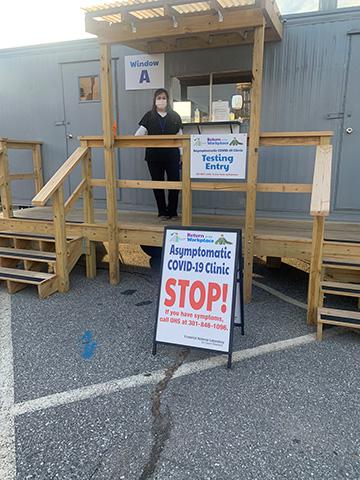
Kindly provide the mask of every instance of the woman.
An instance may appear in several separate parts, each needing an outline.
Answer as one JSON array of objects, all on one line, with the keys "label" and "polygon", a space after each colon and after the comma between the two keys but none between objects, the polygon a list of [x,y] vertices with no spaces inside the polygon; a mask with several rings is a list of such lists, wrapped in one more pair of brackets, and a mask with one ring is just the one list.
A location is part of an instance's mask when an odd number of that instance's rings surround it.
[{"label": "woman", "polygon": [[[146,113],[139,123],[139,127],[135,134],[136,136],[145,135],[166,135],[182,134],[182,122],[180,116],[170,107],[168,92],[164,89],[160,89],[155,92],[153,102],[153,109]],[[180,152],[179,148],[146,148],[145,161],[146,159],[152,180],[157,181],[164,181],[166,172],[167,181],[180,181]],[[168,201],[166,204],[165,191],[157,188],[154,192],[158,210],[158,216],[163,220],[177,218],[178,196],[180,191],[174,190],[169,190],[168,195]]]}]

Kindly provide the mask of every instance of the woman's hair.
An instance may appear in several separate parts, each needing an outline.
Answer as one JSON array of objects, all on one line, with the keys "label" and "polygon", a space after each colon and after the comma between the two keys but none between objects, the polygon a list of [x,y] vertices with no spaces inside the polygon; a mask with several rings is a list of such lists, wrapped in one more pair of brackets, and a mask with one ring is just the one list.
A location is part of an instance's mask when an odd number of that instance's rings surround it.
[{"label": "woman's hair", "polygon": [[167,105],[166,110],[169,111],[171,110],[169,99],[169,94],[167,90],[163,88],[159,88],[161,89],[156,90],[154,94],[152,110],[156,112],[156,99],[159,95],[164,94],[165,94],[167,101]]}]

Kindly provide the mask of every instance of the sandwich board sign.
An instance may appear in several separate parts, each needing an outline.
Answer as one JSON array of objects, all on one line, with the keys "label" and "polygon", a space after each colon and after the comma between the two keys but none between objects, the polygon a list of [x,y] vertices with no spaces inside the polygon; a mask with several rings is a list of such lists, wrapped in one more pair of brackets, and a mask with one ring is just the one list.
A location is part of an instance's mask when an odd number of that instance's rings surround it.
[{"label": "sandwich board sign", "polygon": [[247,137],[247,134],[209,134],[191,135],[191,178],[195,179],[246,179],[246,173]]},{"label": "sandwich board sign", "polygon": [[[158,343],[189,347],[228,354],[228,368],[231,368],[233,334],[235,319],[236,294],[242,291],[241,252],[241,231],[236,229],[189,227],[169,227],[165,228],[162,254],[160,287],[153,341],[153,355],[156,353]],[[244,327],[243,308],[239,308],[239,324]],[[239,305],[242,306],[242,295],[239,299]]]}]

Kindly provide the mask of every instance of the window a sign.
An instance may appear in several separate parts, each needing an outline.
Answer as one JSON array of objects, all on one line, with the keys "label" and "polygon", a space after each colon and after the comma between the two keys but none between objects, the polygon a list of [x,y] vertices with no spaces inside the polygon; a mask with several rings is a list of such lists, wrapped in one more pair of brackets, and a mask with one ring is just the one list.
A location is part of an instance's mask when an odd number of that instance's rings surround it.
[{"label": "window a sign", "polygon": [[247,134],[203,134],[201,135],[191,135],[191,178],[214,179],[246,179],[246,173]]},{"label": "window a sign", "polygon": [[[157,343],[178,345],[219,352],[228,354],[228,367],[231,367],[232,344],[235,315],[236,294],[240,290],[236,288],[241,260],[241,231],[233,229],[199,228],[195,227],[166,227],[164,234],[160,288],[154,336],[153,353],[155,355]],[[243,310],[241,310],[241,322],[243,334]]]},{"label": "window a sign", "polygon": [[142,54],[144,55],[139,55],[125,56],[125,84],[126,90],[155,89],[164,87],[164,54],[154,55]]}]

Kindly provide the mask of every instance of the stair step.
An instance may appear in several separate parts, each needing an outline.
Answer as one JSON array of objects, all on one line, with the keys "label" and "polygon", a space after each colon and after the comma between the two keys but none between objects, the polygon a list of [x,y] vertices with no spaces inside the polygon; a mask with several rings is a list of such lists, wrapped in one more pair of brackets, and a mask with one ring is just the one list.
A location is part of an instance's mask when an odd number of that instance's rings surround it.
[{"label": "stair step", "polygon": [[323,307],[318,309],[318,321],[321,323],[343,326],[350,326],[356,328],[360,328],[360,312],[357,312]]},{"label": "stair step", "polygon": [[332,258],[324,258],[322,264],[323,267],[327,267],[341,269],[360,270],[360,259],[354,258],[341,258],[336,257]]},{"label": "stair step", "polygon": [[56,254],[51,252],[46,252],[35,250],[18,249],[5,247],[0,247],[0,257],[7,258],[17,259],[21,260],[21,259],[39,262],[48,263],[52,263],[56,262]]},{"label": "stair step", "polygon": [[41,272],[26,270],[17,269],[13,268],[0,267],[0,280],[4,280],[13,281],[18,283],[22,283],[33,284],[38,285],[51,279],[56,278],[56,274],[50,274]]},{"label": "stair step", "polygon": [[321,289],[322,293],[356,297],[360,297],[360,284],[348,283],[337,282],[325,281],[321,281]]},{"label": "stair step", "polygon": [[326,243],[335,243],[352,244],[360,244],[360,242],[359,240],[343,239],[325,238],[324,241]]}]

